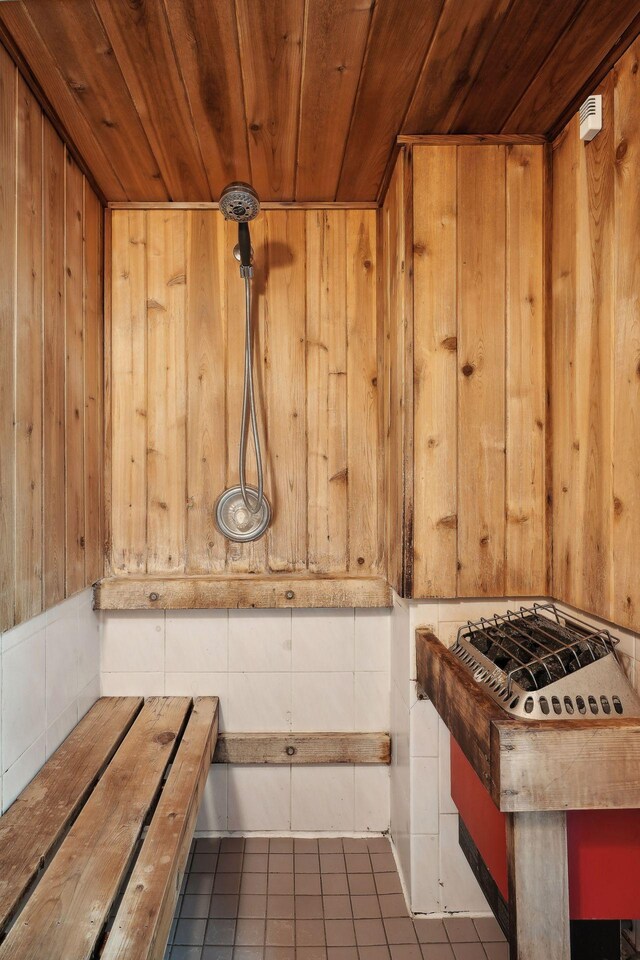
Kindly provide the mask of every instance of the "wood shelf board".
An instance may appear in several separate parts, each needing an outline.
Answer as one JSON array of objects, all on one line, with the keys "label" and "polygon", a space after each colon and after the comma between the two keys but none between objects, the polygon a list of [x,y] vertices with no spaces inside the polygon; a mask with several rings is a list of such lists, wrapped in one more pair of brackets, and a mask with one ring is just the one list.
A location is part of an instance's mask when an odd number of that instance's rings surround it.
[{"label": "wood shelf board", "polygon": [[392,589],[383,577],[323,576],[277,576],[243,575],[200,577],[196,576],[150,577],[112,577],[101,580],[94,587],[94,609],[215,609],[238,608],[320,608],[369,607],[390,608],[392,604]]}]

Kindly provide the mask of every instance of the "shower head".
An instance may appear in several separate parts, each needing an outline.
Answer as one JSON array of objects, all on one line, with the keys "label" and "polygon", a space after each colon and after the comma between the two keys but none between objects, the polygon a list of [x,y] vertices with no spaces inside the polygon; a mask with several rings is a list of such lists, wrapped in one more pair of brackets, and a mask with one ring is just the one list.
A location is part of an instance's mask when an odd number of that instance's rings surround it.
[{"label": "shower head", "polygon": [[260,200],[251,185],[243,182],[232,182],[225,187],[220,198],[219,207],[225,219],[241,223],[251,221],[258,215],[260,208]]}]

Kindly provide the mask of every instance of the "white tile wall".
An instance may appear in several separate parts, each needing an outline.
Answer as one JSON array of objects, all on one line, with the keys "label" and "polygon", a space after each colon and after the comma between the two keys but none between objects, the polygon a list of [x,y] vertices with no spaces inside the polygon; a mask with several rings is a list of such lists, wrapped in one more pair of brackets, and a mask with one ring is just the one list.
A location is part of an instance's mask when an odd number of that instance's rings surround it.
[{"label": "white tile wall", "polygon": [[98,616],[92,611],[92,591],[87,590],[0,636],[0,802],[3,813],[99,696],[100,642]]},{"label": "white tile wall", "polygon": [[[102,614],[102,693],[217,695],[221,701],[220,729],[234,732],[390,730],[389,666],[391,614],[385,610],[253,610],[116,613]],[[249,831],[378,832],[389,829],[389,768],[324,767],[219,767],[212,768],[198,822],[199,832]]]}]

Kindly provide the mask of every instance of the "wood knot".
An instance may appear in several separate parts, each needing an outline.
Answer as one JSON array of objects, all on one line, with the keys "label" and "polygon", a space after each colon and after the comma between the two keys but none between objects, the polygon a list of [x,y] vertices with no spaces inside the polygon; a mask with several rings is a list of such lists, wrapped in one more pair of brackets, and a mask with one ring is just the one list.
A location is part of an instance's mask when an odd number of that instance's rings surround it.
[{"label": "wood knot", "polygon": [[176,736],[174,732],[166,731],[159,734],[154,738],[154,742],[162,745],[166,745],[170,743],[174,740]]},{"label": "wood knot", "polygon": [[474,372],[475,368],[473,364],[469,363],[465,363],[462,367],[462,372],[465,377],[471,377]]},{"label": "wood knot", "polygon": [[479,542],[481,546],[486,546],[490,541],[490,537],[487,533],[481,537]]},{"label": "wood knot", "polygon": [[639,379],[640,377],[640,360],[639,360],[636,366],[636,374]]},{"label": "wood knot", "polygon": [[441,342],[442,347],[447,350],[451,352],[457,351],[457,336],[449,336],[444,338]]},{"label": "wood knot", "polygon": [[261,129],[261,125],[259,123],[253,122],[249,125],[249,129],[253,132],[257,132]]},{"label": "wood knot", "polygon": [[623,504],[621,500],[615,495],[613,499],[614,511],[614,516],[620,516],[623,512]]},{"label": "wood knot", "polygon": [[358,557],[357,560],[358,565],[364,565],[365,561],[364,557]]},{"label": "wood knot", "polygon": [[626,139],[622,139],[619,143],[616,150],[616,161],[622,161],[625,157],[628,151],[628,143]]}]

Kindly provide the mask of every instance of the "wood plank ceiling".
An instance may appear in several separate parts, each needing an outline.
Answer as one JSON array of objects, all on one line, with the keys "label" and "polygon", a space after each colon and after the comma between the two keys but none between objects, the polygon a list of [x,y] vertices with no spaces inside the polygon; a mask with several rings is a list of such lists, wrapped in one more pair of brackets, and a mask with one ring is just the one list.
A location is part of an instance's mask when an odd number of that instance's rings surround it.
[{"label": "wood plank ceiling", "polygon": [[590,85],[640,30],[640,0],[255,0],[9,0],[0,4],[0,26],[8,44],[22,56],[107,200],[215,200],[229,179],[250,179],[264,200],[374,202],[380,195],[398,134],[495,133],[554,134]]}]

